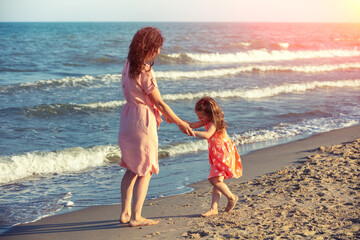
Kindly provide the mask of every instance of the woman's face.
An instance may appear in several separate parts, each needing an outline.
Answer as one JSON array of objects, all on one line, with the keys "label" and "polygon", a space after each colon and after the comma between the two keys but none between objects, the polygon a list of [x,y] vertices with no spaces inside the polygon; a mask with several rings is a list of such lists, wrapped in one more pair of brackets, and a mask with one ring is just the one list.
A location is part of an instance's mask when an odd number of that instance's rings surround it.
[{"label": "woman's face", "polygon": [[151,52],[149,52],[145,59],[145,61],[149,61],[153,59],[158,55],[160,54],[160,48],[158,48],[152,55]]}]

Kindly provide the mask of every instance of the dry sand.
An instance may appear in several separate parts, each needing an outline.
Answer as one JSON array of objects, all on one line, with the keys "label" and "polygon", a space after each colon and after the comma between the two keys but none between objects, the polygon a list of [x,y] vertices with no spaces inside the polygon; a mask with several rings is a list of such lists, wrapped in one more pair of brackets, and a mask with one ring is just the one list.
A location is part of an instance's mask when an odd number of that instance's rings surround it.
[{"label": "dry sand", "polygon": [[263,176],[253,181],[241,184],[232,183],[228,186],[242,197],[237,209],[231,212],[197,222],[184,236],[190,238],[229,239],[348,239],[360,239],[360,194],[359,190],[360,184],[360,139],[350,143],[327,147],[322,146],[310,155],[300,164],[280,170],[274,173]]},{"label": "dry sand", "polygon": [[[17,226],[4,235],[0,239],[126,239],[189,239],[193,238],[212,239],[360,239],[359,181],[360,169],[360,125],[317,135],[294,142],[256,151],[242,157],[245,176],[239,179],[232,179],[226,182],[232,191],[239,196],[239,202],[233,211],[202,219],[199,215],[209,208],[211,199],[211,185],[205,181],[194,184],[195,189],[192,193],[146,201],[143,211],[143,216],[161,220],[159,225],[153,226],[132,228],[118,222],[120,211],[120,205],[94,207],[42,219],[36,222]],[[221,206],[226,207],[226,201],[222,198]]]}]

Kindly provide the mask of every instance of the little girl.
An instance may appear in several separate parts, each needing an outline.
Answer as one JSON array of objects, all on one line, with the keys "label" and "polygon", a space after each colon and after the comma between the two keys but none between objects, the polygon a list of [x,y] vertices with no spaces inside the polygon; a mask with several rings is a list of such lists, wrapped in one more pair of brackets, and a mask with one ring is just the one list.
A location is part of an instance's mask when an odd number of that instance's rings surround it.
[{"label": "little girl", "polygon": [[198,128],[205,126],[206,131],[193,131],[196,137],[207,139],[209,148],[209,162],[211,167],[208,179],[213,186],[212,198],[212,202],[210,210],[200,216],[206,217],[218,214],[218,205],[221,195],[224,194],[228,200],[225,210],[227,212],[232,210],[238,201],[238,197],[231,192],[228,187],[222,180],[233,177],[238,178],[242,176],[242,166],[241,161],[234,143],[230,139],[226,131],[226,124],[223,112],[217,103],[211,97],[204,97],[198,101],[195,106],[195,112],[199,120],[198,122],[190,123],[190,128]]}]

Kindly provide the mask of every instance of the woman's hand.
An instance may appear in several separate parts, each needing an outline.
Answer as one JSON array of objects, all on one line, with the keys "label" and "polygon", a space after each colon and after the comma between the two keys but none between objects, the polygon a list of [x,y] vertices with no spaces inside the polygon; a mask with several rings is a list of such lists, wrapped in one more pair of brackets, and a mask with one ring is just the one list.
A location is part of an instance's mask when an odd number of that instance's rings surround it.
[{"label": "woman's hand", "polygon": [[170,124],[174,122],[168,117],[164,115],[164,118],[166,122]]}]

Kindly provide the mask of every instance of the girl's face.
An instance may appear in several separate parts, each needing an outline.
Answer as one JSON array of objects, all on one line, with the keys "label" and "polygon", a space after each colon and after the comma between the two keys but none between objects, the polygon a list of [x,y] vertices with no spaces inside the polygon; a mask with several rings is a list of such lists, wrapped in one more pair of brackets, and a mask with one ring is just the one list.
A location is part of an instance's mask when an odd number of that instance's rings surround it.
[{"label": "girl's face", "polygon": [[195,111],[196,115],[197,115],[199,120],[203,123],[208,123],[210,120],[207,115],[203,112],[199,111]]}]

